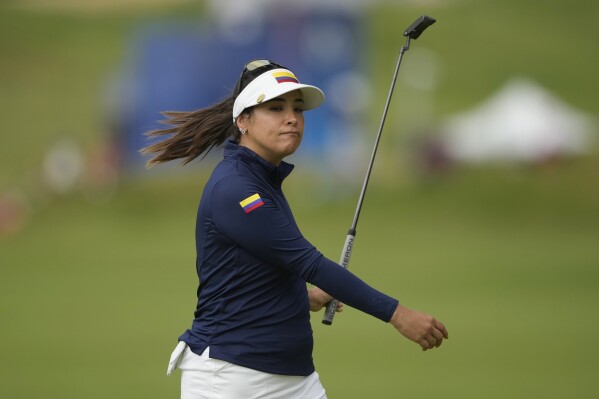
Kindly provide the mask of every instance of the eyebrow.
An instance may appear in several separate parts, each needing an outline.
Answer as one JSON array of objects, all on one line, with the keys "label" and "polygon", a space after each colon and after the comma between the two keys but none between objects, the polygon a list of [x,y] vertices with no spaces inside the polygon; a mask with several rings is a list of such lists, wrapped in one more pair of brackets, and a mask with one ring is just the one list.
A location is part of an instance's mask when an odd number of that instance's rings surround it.
[{"label": "eyebrow", "polygon": [[[280,97],[276,97],[266,102],[286,102],[286,100],[284,98]],[[295,103],[299,102],[304,103],[304,102],[303,98],[298,98],[294,100],[294,104]]]}]

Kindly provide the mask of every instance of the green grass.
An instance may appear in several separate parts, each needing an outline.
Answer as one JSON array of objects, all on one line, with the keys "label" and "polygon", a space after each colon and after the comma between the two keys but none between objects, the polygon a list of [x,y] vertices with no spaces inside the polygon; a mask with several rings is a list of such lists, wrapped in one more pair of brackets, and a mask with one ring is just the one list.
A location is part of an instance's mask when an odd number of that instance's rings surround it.
[{"label": "green grass", "polygon": [[[315,362],[331,397],[360,398],[367,396],[426,398],[439,395],[455,398],[593,397],[599,389],[592,375],[597,369],[598,351],[585,340],[599,324],[596,314],[599,250],[595,242],[599,231],[599,190],[596,185],[574,184],[569,174],[599,167],[598,160],[592,158],[569,165],[570,171],[524,171],[520,173],[492,170],[456,174],[444,182],[393,189],[371,188],[363,212],[350,269],[376,287],[398,297],[405,305],[436,314],[448,327],[451,337],[440,350],[424,353],[381,322],[351,309],[338,316],[332,328],[320,325],[320,314],[313,320],[316,339]],[[99,206],[77,197],[58,200],[39,213],[27,230],[0,243],[2,310],[3,326],[0,347],[7,360],[0,368],[3,379],[0,396],[10,398],[176,397],[179,379],[164,376],[166,361],[178,335],[189,325],[193,311],[196,279],[193,267],[193,224],[197,197],[205,177],[126,182],[112,202]],[[311,192],[315,187],[303,181],[301,171],[288,182],[291,203],[305,235],[330,257],[336,260],[353,212],[355,198],[305,207],[298,187]],[[23,384],[24,375],[36,375],[36,383]]]},{"label": "green grass", "polygon": [[[316,365],[330,398],[532,398],[586,398],[598,396],[599,352],[593,344],[594,331],[599,325],[596,309],[599,302],[599,214],[598,155],[540,167],[491,167],[475,170],[457,170],[443,177],[418,180],[406,169],[381,168],[392,155],[388,150],[377,163],[361,217],[350,269],[376,287],[400,299],[406,305],[437,315],[447,326],[451,336],[441,349],[424,353],[385,324],[351,309],[336,317],[333,327],[320,325],[320,313],[314,319]],[[155,398],[178,397],[179,377],[165,377],[167,360],[179,334],[189,326],[195,303],[194,244],[193,240],[195,209],[209,166],[202,164],[174,177],[166,173],[151,179],[123,178],[113,199],[100,203],[78,193],[63,197],[44,197],[33,200],[31,220],[23,231],[0,241],[0,398]],[[595,41],[599,28],[592,20],[599,3],[588,1],[487,1],[438,2],[369,12],[369,29],[377,91],[371,120],[377,121],[399,45],[397,32],[420,14],[432,14],[440,21],[413,45],[404,63],[407,73],[411,58],[426,47],[436,52],[442,67],[434,97],[436,119],[477,103],[515,72],[533,76],[573,104],[599,115],[593,87],[597,86]],[[0,127],[4,144],[0,148],[0,191],[17,185],[29,194],[45,147],[66,134],[90,144],[103,130],[98,96],[107,73],[119,65],[130,29],[140,20],[160,17],[163,12],[116,12],[94,16],[26,11],[0,5]],[[302,232],[325,254],[336,261],[354,212],[357,190],[347,188],[349,195],[334,200],[322,193],[324,184],[299,165],[285,187]],[[401,81],[383,143],[404,143],[399,137],[421,112],[406,101],[422,95]],[[187,7],[168,10],[169,15],[194,14]]]}]

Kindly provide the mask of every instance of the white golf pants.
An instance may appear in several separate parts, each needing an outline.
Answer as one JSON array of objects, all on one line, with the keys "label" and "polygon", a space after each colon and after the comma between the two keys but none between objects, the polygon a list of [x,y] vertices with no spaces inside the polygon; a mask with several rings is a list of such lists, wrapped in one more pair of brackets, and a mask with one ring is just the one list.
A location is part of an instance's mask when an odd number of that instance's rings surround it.
[{"label": "white golf pants", "polygon": [[178,368],[182,371],[181,382],[181,399],[326,399],[325,391],[320,382],[318,374],[315,372],[306,377],[300,376],[291,376],[271,374],[236,365],[222,360],[209,358],[209,347],[199,356],[191,351],[184,342],[180,342],[171,357],[167,374]]}]

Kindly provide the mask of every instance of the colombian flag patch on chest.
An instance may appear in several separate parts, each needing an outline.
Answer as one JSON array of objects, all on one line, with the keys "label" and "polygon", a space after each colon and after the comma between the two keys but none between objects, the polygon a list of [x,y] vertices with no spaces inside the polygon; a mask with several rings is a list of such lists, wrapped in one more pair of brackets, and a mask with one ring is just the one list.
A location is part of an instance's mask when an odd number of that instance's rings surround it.
[{"label": "colombian flag patch on chest", "polygon": [[239,203],[240,205],[243,209],[246,214],[263,205],[264,205],[264,203],[260,196],[257,193],[245,199]]}]

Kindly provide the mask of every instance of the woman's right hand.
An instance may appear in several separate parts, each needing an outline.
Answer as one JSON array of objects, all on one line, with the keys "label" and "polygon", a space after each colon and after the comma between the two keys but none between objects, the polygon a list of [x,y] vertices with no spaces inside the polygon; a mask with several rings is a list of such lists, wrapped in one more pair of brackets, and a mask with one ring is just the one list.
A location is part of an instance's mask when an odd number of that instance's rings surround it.
[{"label": "woman's right hand", "polygon": [[441,346],[443,339],[448,339],[448,332],[444,325],[433,317],[427,314],[417,311],[411,310],[401,305],[398,305],[390,321],[391,324],[403,335],[410,340],[420,345],[423,351]]},{"label": "woman's right hand", "polygon": [[[317,287],[313,287],[308,289],[308,294],[310,306],[310,310],[313,312],[318,312],[330,302],[334,299],[334,298],[321,289]],[[337,304],[336,312],[342,312],[344,307],[343,303],[339,302]]]}]

